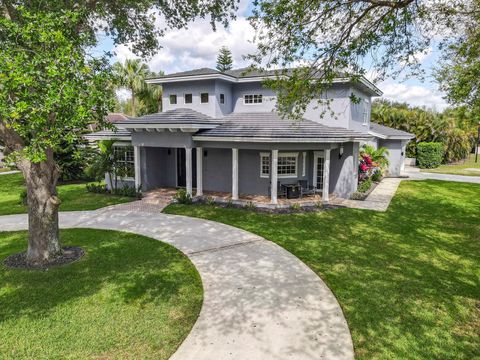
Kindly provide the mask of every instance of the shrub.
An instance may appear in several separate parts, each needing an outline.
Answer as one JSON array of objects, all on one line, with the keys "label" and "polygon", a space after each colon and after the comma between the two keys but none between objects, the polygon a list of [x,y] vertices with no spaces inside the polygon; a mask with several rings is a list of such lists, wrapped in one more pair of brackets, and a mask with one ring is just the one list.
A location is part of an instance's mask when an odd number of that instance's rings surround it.
[{"label": "shrub", "polygon": [[256,206],[252,201],[248,201],[245,205],[244,207],[247,209],[252,210],[253,210],[257,207]]},{"label": "shrub", "polygon": [[444,146],[442,143],[434,142],[421,142],[417,144],[417,165],[421,168],[435,168],[439,166],[442,162],[444,154]]},{"label": "shrub", "polygon": [[113,194],[122,196],[131,197],[135,197],[139,199],[143,196],[142,195],[140,189],[136,189],[134,186],[130,186],[126,184],[123,187],[114,189]]},{"label": "shrub", "polygon": [[372,184],[372,180],[371,179],[367,179],[363,181],[358,185],[357,192],[364,193],[365,193],[371,188]]},{"label": "shrub", "polygon": [[109,190],[108,190],[106,185],[105,184],[97,183],[90,183],[85,185],[88,192],[94,193],[98,193],[102,194],[109,193]]},{"label": "shrub", "polygon": [[366,194],[356,191],[358,192],[354,192],[350,197],[351,200],[364,200],[366,196],[364,195]]},{"label": "shrub", "polygon": [[20,203],[25,206],[27,206],[28,203],[27,198],[27,190],[25,189],[23,189],[20,194],[19,196],[20,200]]},{"label": "shrub", "polygon": [[374,182],[378,182],[380,181],[382,177],[382,173],[381,170],[377,169],[373,174],[371,177],[371,180]]},{"label": "shrub", "polygon": [[174,197],[174,198],[178,203],[183,204],[192,204],[192,199],[191,195],[187,193],[186,189],[178,189]]},{"label": "shrub", "polygon": [[211,196],[207,196],[205,199],[205,203],[208,205],[214,205],[215,203],[215,199]]},{"label": "shrub", "polygon": [[301,207],[299,203],[293,203],[290,205],[290,209],[293,211],[300,211],[301,209]]}]

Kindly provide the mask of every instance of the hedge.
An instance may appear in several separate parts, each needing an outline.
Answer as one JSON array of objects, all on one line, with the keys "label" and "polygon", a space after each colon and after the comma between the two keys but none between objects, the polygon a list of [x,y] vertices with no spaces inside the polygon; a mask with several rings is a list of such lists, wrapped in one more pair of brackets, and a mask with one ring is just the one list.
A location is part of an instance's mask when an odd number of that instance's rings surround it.
[{"label": "hedge", "polygon": [[444,147],[443,143],[435,142],[421,142],[417,144],[417,159],[416,157],[417,165],[421,168],[435,168],[439,166],[442,162],[444,155]]}]

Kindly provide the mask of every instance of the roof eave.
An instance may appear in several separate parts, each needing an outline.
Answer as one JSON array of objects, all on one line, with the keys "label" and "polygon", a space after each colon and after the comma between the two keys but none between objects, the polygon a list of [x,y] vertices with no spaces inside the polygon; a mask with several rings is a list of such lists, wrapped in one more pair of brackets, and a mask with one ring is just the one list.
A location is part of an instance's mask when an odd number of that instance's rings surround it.
[{"label": "roof eave", "polygon": [[355,142],[367,140],[373,138],[369,136],[361,137],[350,137],[328,138],[294,138],[272,137],[252,137],[222,136],[209,136],[195,135],[192,137],[194,141],[202,141],[225,142],[244,142],[267,143],[336,143]]},{"label": "roof eave", "polygon": [[369,131],[369,134],[373,136],[381,139],[396,140],[410,140],[416,137],[412,134],[408,135],[387,135],[379,133],[373,131]]}]

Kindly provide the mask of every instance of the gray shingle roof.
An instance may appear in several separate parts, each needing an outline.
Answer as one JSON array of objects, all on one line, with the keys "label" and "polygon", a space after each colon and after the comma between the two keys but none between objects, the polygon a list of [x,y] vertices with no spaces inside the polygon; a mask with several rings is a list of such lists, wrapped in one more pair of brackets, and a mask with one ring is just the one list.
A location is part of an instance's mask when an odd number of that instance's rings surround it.
[{"label": "gray shingle roof", "polygon": [[88,139],[96,140],[107,139],[130,139],[131,133],[127,130],[118,128],[114,130],[103,130],[96,132],[91,133],[84,136]]},{"label": "gray shingle roof", "polygon": [[402,137],[403,138],[407,137],[414,138],[415,136],[416,135],[410,133],[392,128],[372,122],[370,125],[370,131],[384,136],[388,138]]},{"label": "gray shingle roof", "polygon": [[218,123],[219,121],[212,118],[206,115],[191,109],[183,108],[179,108],[177,109],[171,110],[164,112],[146,115],[139,117],[121,121],[118,123],[125,124],[207,124]]},{"label": "gray shingle roof", "polygon": [[153,77],[153,79],[169,78],[174,77],[192,76],[203,75],[218,74],[222,74],[221,72],[215,69],[209,68],[198,68],[200,69],[195,69],[187,71],[180,72],[169,74],[158,76]]},{"label": "gray shingle roof", "polygon": [[371,136],[339,127],[329,127],[310,120],[293,121],[286,119],[282,119],[278,113],[272,112],[258,112],[256,113],[233,113],[223,118],[224,123],[216,128],[201,131],[195,136],[199,138],[204,137],[226,137],[261,138],[275,138],[314,139],[333,139],[356,138],[367,138]]}]

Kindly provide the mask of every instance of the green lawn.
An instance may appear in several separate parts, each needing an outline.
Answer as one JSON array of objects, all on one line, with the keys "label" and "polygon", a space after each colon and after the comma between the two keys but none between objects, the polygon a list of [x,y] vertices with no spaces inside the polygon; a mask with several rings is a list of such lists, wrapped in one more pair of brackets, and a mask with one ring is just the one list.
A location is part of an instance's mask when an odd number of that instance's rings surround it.
[{"label": "green lawn", "polygon": [[345,209],[290,215],[256,213],[240,209],[222,208],[206,205],[170,205],[165,212],[211,219],[251,231],[277,243],[298,257],[320,276],[332,290],[342,306],[352,333],[357,359],[480,359],[480,185],[434,181],[402,182],[387,212],[383,213],[364,210]]},{"label": "green lawn", "polygon": [[[0,263],[0,359],[168,359],[188,334],[197,318],[202,305],[203,293],[201,280],[192,263],[175,248],[150,238],[127,233],[88,229],[61,230],[62,244],[81,246],[86,252],[86,256],[78,262],[63,267],[42,271],[8,270]],[[2,232],[0,236],[0,261],[10,254],[22,251],[26,248],[26,232]]]},{"label": "green lawn", "polygon": [[[58,186],[58,192],[62,203],[60,207],[60,211],[92,210],[111,205],[128,202],[133,200],[133,198],[104,194],[87,193],[84,182],[79,184],[70,184]],[[20,194],[24,188],[22,175],[18,173],[14,174],[0,175],[0,215],[23,213],[27,213],[27,208],[20,203]]]},{"label": "green lawn", "polygon": [[[480,154],[477,163],[475,163],[475,154],[470,154],[469,158],[456,164],[442,165],[437,168],[433,169],[423,169],[420,171],[425,172],[438,173],[459,175],[476,176],[480,176]],[[467,169],[478,169],[478,171],[466,170]]]}]

